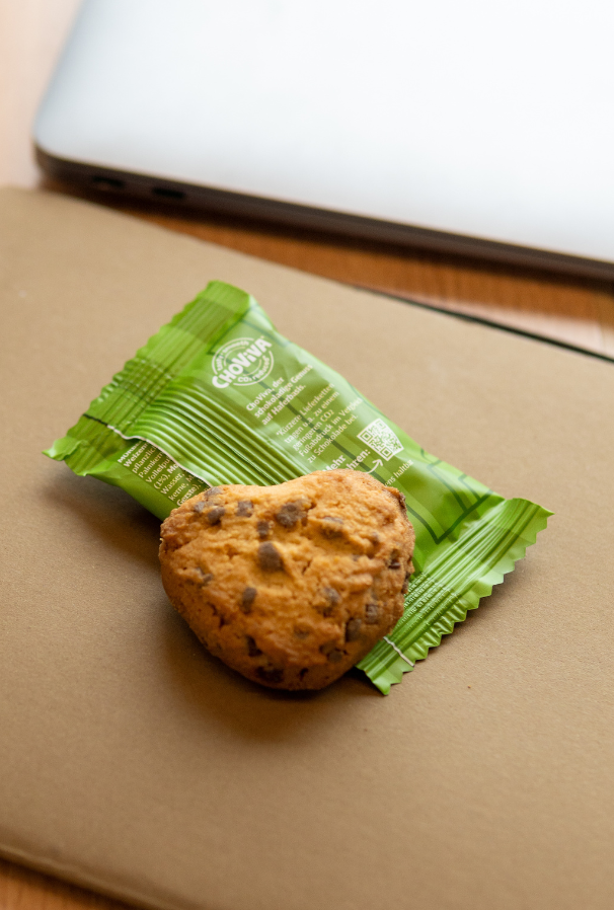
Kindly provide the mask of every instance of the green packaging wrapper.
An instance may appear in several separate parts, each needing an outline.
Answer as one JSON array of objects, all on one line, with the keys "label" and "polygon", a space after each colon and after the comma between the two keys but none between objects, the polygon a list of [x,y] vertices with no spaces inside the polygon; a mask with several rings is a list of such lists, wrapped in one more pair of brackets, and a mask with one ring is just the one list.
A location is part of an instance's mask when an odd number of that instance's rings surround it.
[{"label": "green packaging wrapper", "polygon": [[68,464],[77,475],[91,475],[122,488],[162,520],[172,509],[208,487],[220,484],[276,484],[316,470],[344,468],[368,472],[386,485],[397,487],[405,495],[408,513],[416,532],[415,574],[408,590],[403,616],[391,634],[378,643],[358,665],[384,694],[433,647],[512,570],[552,513],[526,499],[506,499],[423,449],[337,373],[278,333],[258,303],[245,291],[215,281],[146,343],[102,391],[79,421],[45,453]]}]

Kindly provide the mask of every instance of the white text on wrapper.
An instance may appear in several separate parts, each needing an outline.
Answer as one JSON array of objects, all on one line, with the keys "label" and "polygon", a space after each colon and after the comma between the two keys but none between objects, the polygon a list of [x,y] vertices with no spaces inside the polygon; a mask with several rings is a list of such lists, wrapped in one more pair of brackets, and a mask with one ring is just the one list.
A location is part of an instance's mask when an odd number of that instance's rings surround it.
[{"label": "white text on wrapper", "polygon": [[249,338],[240,338],[234,339],[218,349],[213,358],[213,367],[214,375],[211,381],[216,388],[223,389],[235,383],[239,385],[250,385],[260,382],[271,372],[274,362],[271,343],[261,336],[257,339]]}]

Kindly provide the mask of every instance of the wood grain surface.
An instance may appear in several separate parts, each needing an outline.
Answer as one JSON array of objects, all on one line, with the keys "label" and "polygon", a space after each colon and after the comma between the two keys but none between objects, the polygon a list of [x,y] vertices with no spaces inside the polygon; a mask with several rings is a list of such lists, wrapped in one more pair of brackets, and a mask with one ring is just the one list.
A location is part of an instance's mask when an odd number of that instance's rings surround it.
[{"label": "wood grain surface", "polygon": [[[91,199],[185,233],[247,253],[358,286],[369,287],[434,306],[477,316],[614,357],[614,286],[613,282],[558,276],[548,272],[487,264],[472,260],[294,230],[229,217],[193,215],[183,210],[131,203],[121,197],[91,196]],[[0,185],[10,184],[75,194],[72,189],[43,179],[35,163],[30,136],[33,117],[78,4],[76,0],[0,0]],[[0,859],[0,910],[110,910],[124,905]]]},{"label": "wood grain surface", "polygon": [[90,199],[157,223],[165,227],[266,259],[357,286],[366,287],[447,310],[477,317],[614,357],[614,286],[612,282],[587,278],[572,278],[543,271],[518,268],[371,242],[340,238],[336,236],[217,215],[190,214],[187,209],[130,201],[118,195],[80,192],[49,180],[42,180],[41,185],[48,189]]}]

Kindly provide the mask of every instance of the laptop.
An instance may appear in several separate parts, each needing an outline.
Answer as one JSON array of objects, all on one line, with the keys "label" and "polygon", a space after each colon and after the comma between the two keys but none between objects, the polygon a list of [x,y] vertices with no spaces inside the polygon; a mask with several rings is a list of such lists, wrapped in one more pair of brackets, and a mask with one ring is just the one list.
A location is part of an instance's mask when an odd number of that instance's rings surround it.
[{"label": "laptop", "polygon": [[614,278],[614,116],[614,60],[610,47],[614,26],[614,5],[592,0],[576,3],[554,0],[433,0],[428,4],[409,0],[279,0],[84,0],[36,119],[34,137],[39,160],[48,175],[105,191],[373,239],[606,278]]}]

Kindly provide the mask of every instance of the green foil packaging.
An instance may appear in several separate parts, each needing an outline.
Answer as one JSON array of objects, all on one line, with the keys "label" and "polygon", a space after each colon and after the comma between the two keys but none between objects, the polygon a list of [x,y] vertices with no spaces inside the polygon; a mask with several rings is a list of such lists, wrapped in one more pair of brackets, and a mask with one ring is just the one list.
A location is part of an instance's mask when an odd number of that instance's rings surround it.
[{"label": "green foil packaging", "polygon": [[506,499],[423,449],[337,373],[280,335],[252,296],[222,282],[213,282],[145,344],[101,392],[78,422],[44,454],[67,463],[77,475],[91,475],[122,488],[162,520],[183,501],[211,486],[222,484],[276,484],[316,470],[344,468],[368,472],[386,485],[397,487],[406,497],[408,514],[416,532],[415,573],[406,598],[404,614],[392,633],[377,644],[358,665],[384,694],[421,659],[499,583],[545,526],[550,512],[524,499]]}]

